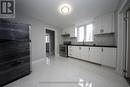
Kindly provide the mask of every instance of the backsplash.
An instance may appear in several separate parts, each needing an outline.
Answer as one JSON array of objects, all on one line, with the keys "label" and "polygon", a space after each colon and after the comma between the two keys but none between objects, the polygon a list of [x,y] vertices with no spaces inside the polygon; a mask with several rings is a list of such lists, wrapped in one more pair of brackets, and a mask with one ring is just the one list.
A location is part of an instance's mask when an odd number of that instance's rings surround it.
[{"label": "backsplash", "polygon": [[115,38],[115,34],[113,33],[108,33],[110,34],[105,34],[95,35],[94,38],[94,43],[98,45],[110,45],[115,46],[116,45]]},{"label": "backsplash", "polygon": [[[115,35],[114,33],[109,33],[107,34],[99,34],[94,36],[94,42],[85,42],[86,45],[93,45],[94,44],[99,45],[103,45],[116,46]],[[67,37],[62,39],[64,40],[62,41],[70,41],[73,43],[71,44],[76,44],[80,45],[81,44],[82,46],[83,42],[77,42],[77,38],[71,38]]]}]

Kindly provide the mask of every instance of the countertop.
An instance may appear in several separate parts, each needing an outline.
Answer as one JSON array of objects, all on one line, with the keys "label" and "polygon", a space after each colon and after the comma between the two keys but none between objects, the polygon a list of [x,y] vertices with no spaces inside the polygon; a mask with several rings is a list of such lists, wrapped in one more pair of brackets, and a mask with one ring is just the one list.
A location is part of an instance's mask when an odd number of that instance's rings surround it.
[{"label": "countertop", "polygon": [[82,45],[76,44],[72,44],[67,46],[83,46],[96,47],[110,47],[117,48],[117,46],[104,45]]}]

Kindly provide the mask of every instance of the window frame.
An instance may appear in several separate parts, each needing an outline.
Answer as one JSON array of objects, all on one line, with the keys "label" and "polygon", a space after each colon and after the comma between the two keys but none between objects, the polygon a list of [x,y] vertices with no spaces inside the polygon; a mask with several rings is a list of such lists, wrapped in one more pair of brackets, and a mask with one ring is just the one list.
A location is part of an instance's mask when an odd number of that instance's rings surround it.
[{"label": "window frame", "polygon": [[[85,27],[85,42],[94,42],[94,27],[93,23],[89,23],[91,24],[87,24]],[[90,25],[92,24],[93,29],[92,32],[92,41],[87,41],[87,26]]]},{"label": "window frame", "polygon": [[[93,23],[89,23],[84,25],[80,25],[80,26],[75,27],[75,30],[77,28],[77,36],[76,37],[77,37],[77,42],[94,42],[94,24]],[[86,40],[86,31],[87,31],[87,25],[89,25],[92,24],[93,25],[93,32],[92,32],[93,34],[92,35],[93,36],[92,38],[93,38],[93,40],[92,41],[88,41]],[[84,27],[84,40],[83,41],[79,41],[79,29],[80,27]],[[75,34],[76,35],[76,34]]]},{"label": "window frame", "polygon": [[84,33],[83,37],[83,41],[79,41],[79,29],[80,27],[84,27],[84,32],[85,32],[85,28],[84,25],[82,25],[78,27],[77,30],[77,42],[84,42],[85,37],[85,33]]}]

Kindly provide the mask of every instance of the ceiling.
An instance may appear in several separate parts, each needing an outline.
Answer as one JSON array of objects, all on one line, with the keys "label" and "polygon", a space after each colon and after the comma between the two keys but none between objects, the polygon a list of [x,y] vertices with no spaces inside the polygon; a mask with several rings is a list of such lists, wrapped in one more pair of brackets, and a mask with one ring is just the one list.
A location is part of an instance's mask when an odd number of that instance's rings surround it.
[{"label": "ceiling", "polygon": [[[115,11],[120,0],[16,0],[16,12],[24,15],[31,16],[31,17],[39,20],[47,24],[56,26],[60,28],[66,28],[75,24],[89,20],[90,20],[97,16],[111,12]],[[64,16],[60,14],[59,14],[57,10],[59,5],[63,3],[67,3],[71,5],[72,7],[72,14],[70,15]]]}]

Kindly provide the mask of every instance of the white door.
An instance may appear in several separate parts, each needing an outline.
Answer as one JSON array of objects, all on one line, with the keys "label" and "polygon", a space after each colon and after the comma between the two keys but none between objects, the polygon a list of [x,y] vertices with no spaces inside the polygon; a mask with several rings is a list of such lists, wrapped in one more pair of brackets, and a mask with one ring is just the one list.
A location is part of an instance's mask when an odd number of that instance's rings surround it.
[{"label": "white door", "polygon": [[89,56],[89,52],[88,54],[89,50],[89,47],[83,46],[81,46],[80,55],[80,59],[87,60],[88,62]]},{"label": "white door", "polygon": [[102,52],[101,47],[90,47],[89,56],[89,61],[96,63],[102,64],[101,63],[101,58]]},{"label": "white door", "polygon": [[104,65],[109,66],[115,68],[116,66],[116,48],[110,48],[104,47],[103,46],[102,51],[101,64]]}]

